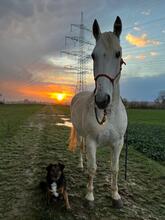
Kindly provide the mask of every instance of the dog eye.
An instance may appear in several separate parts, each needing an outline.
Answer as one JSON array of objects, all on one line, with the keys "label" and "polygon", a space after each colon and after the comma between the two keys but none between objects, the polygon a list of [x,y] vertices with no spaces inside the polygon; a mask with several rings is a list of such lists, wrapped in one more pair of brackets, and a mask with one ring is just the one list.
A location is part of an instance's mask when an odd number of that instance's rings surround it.
[{"label": "dog eye", "polygon": [[117,52],[116,53],[116,58],[119,58],[121,56],[121,52],[119,51]]}]

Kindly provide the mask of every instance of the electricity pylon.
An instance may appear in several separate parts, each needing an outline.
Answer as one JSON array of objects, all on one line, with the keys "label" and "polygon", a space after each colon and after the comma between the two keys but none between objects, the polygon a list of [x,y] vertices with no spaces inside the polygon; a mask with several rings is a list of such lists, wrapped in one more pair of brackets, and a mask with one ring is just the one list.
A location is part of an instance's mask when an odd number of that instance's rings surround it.
[{"label": "electricity pylon", "polygon": [[[77,61],[75,65],[68,65],[64,67],[68,69],[69,69],[73,71],[76,71],[77,75],[76,93],[79,92],[86,90],[86,75],[89,70],[86,65],[89,61],[90,57],[89,52],[89,48],[86,47],[89,46],[87,47],[93,46],[93,43],[85,39],[85,31],[91,33],[91,30],[83,24],[83,12],[81,12],[81,20],[80,24],[71,24],[71,33],[73,33],[73,29],[79,29],[79,35],[77,36],[78,35],[72,36],[74,35],[69,35],[65,36],[65,50],[62,50],[61,52],[77,59],[75,60]],[[74,46],[71,48],[67,49],[68,44],[70,41],[72,42]],[[76,51],[75,49],[76,47]]]}]

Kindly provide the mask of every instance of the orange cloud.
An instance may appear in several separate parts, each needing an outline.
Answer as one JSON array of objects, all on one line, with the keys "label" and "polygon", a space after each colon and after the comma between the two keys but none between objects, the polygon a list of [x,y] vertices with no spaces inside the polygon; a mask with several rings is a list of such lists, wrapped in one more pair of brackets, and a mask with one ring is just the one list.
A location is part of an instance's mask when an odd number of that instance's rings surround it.
[{"label": "orange cloud", "polygon": [[144,47],[148,45],[155,45],[155,46],[160,44],[160,42],[156,40],[151,40],[147,38],[147,34],[143,34],[139,37],[133,35],[129,33],[126,35],[126,39],[129,43],[138,47]]},{"label": "orange cloud", "polygon": [[142,54],[140,54],[136,56],[134,56],[130,54],[129,54],[125,56],[124,59],[125,60],[136,60],[134,59],[144,60],[146,57],[146,55]]},{"label": "orange cloud", "polygon": [[144,60],[146,57],[146,55],[142,54],[140,54],[135,57],[136,58],[142,60]]}]

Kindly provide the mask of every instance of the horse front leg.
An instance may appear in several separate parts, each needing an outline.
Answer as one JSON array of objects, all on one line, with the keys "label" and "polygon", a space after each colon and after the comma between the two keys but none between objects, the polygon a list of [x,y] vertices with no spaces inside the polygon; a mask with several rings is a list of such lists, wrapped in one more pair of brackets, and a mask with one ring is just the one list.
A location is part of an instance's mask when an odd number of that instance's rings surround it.
[{"label": "horse front leg", "polygon": [[88,176],[89,174],[87,188],[87,193],[85,198],[89,201],[94,201],[93,188],[94,188],[93,185],[93,180],[96,173],[97,166],[96,163],[96,145],[95,141],[91,140],[92,139],[87,138],[86,143],[87,162]]},{"label": "horse front leg", "polygon": [[83,171],[84,166],[83,163],[83,156],[85,149],[85,138],[78,136],[77,139],[77,146],[79,147],[80,151],[80,157],[78,167],[79,169],[80,167]]},{"label": "horse front leg", "polygon": [[112,197],[112,203],[113,207],[117,208],[121,208],[123,207],[123,203],[120,196],[118,192],[118,185],[117,183],[118,179],[119,165],[119,159],[122,147],[123,147],[123,139],[121,142],[117,144],[112,147],[111,158],[111,170],[112,174],[111,181]]}]

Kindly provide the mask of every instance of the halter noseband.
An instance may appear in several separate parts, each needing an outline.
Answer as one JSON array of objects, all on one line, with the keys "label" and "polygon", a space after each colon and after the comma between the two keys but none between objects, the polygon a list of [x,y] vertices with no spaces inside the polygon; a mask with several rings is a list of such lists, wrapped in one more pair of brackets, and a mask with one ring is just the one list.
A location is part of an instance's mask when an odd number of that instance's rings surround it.
[{"label": "halter noseband", "polygon": [[[114,82],[116,78],[120,75],[122,68],[123,63],[125,66],[126,64],[122,58],[121,57],[120,64],[120,69],[117,75],[113,78],[110,76],[106,74],[97,74],[96,78],[95,76],[94,78],[95,82],[96,82],[98,81],[96,80],[100,77],[105,77],[109,79],[113,86],[114,86]],[[106,121],[106,117],[107,113],[105,108],[104,110],[104,114],[103,117],[101,121],[99,121],[97,114],[97,109],[95,105],[95,114],[97,122],[101,125]],[[95,84],[94,94],[95,94],[97,87],[97,83],[96,83]]]},{"label": "halter noseband", "polygon": [[[102,73],[104,74],[96,74],[98,75],[94,77],[95,83],[99,77],[105,77],[109,79],[114,86],[114,82],[116,78],[120,75],[122,69],[122,65],[125,64],[126,66],[126,64],[122,58],[121,57],[120,65],[120,69],[117,75],[113,78],[107,74]],[[96,87],[95,89],[94,93],[96,91]]]},{"label": "halter noseband", "polygon": [[114,86],[114,83],[115,79],[117,78],[121,71],[119,71],[119,72],[115,77],[115,78],[113,78],[106,74],[98,74],[94,79],[96,82],[98,78],[101,77],[105,77],[109,79]]}]

